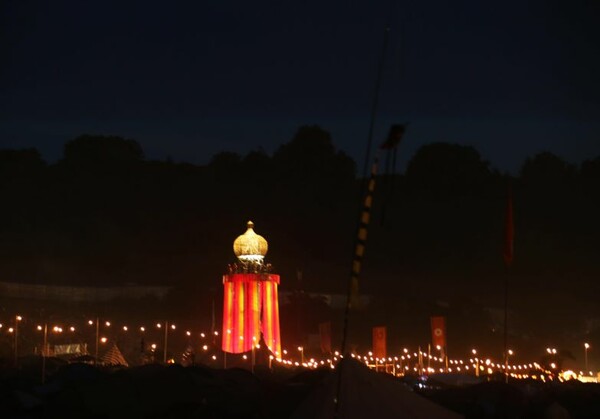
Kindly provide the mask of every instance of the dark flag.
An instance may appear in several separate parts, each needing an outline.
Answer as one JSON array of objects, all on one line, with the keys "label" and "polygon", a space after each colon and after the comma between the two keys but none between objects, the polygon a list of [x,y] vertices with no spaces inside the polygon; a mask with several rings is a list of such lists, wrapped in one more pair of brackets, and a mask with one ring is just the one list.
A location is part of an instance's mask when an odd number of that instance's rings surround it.
[{"label": "dark flag", "polygon": [[321,350],[324,354],[328,354],[332,352],[331,337],[331,322],[325,322],[319,324],[319,328],[320,342]]},{"label": "dark flag", "polygon": [[508,191],[506,208],[505,223],[505,239],[503,255],[506,267],[510,267],[512,264],[514,256],[514,231],[513,216],[512,195],[512,191],[509,186]]},{"label": "dark flag", "polygon": [[380,149],[387,150],[391,150],[396,148],[400,142],[405,132],[406,128],[405,124],[396,124],[391,127],[389,132],[388,137],[385,142],[380,145]]}]

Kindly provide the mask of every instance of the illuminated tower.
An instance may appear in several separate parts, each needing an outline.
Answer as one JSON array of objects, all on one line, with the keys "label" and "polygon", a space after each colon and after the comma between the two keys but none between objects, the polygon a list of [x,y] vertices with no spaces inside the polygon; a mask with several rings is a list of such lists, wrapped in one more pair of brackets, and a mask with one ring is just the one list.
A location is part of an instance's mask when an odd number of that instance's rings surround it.
[{"label": "illuminated tower", "polygon": [[270,264],[264,264],[264,258],[268,250],[268,243],[263,237],[255,233],[253,229],[254,225],[250,220],[247,225],[247,231],[235,240],[233,246],[234,253],[238,259],[237,263],[229,266],[228,273],[223,276],[224,292],[224,300],[222,346],[223,351],[231,353],[243,353],[251,350],[253,345],[258,344],[261,338],[261,332],[265,344],[276,357],[280,357],[281,352],[278,299],[278,285],[280,281],[279,275],[272,274]]}]

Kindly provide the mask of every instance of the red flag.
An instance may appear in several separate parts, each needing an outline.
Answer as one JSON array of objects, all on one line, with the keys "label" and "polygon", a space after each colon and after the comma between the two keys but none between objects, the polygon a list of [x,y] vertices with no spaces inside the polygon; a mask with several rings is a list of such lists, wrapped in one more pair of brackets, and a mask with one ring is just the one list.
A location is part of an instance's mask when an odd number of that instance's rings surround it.
[{"label": "red flag", "polygon": [[445,317],[439,316],[432,316],[431,320],[432,342],[434,346],[439,346],[443,348],[446,346],[446,336]]},{"label": "red flag", "polygon": [[327,354],[332,352],[331,345],[331,322],[325,322],[319,324],[320,343],[321,349],[323,353]]},{"label": "red flag", "polygon": [[508,192],[506,209],[505,222],[505,239],[503,255],[506,266],[510,267],[513,261],[514,253],[514,229],[513,218],[512,195],[512,191],[509,186]]},{"label": "red flag", "polygon": [[384,325],[379,327],[373,327],[373,351],[374,357],[379,358],[386,358],[386,341],[387,329]]}]

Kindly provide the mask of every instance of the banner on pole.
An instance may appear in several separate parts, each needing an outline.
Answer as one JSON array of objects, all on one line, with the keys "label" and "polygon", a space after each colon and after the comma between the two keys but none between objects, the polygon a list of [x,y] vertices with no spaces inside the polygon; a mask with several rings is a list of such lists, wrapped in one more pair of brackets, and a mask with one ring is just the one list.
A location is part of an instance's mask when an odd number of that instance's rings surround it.
[{"label": "banner on pole", "polygon": [[445,317],[441,316],[432,316],[431,319],[432,344],[437,347],[438,345],[442,348],[446,348],[446,332]]},{"label": "banner on pole", "polygon": [[331,342],[331,322],[325,322],[319,324],[320,345],[322,353],[327,354],[332,353]]},{"label": "banner on pole", "polygon": [[385,326],[373,327],[373,351],[374,357],[379,358],[386,358],[387,334],[387,329]]}]

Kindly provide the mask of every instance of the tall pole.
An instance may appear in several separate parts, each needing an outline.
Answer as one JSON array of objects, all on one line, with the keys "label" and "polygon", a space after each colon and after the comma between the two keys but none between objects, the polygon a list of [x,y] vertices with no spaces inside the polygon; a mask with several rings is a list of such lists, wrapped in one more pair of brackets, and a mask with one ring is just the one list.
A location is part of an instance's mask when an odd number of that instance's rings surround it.
[{"label": "tall pole", "polygon": [[445,370],[446,373],[450,372],[449,371],[449,361],[447,347],[446,345],[444,352]]},{"label": "tall pole", "polygon": [[386,26],[384,33],[384,38],[382,52],[380,59],[375,85],[373,102],[371,109],[370,122],[368,134],[367,145],[365,152],[365,157],[363,169],[363,179],[366,179],[372,144],[374,129],[375,126],[380,94],[382,78],[386,55],[386,53],[389,37],[390,27]]},{"label": "tall pole", "polygon": [[504,365],[505,383],[508,383],[508,286],[509,270],[507,265],[505,276],[505,283],[504,306]]},{"label": "tall pole", "polygon": [[168,334],[168,321],[165,321],[164,341],[163,361],[166,365],[167,359],[167,354]]},{"label": "tall pole", "polygon": [[42,351],[42,384],[46,383],[45,382],[46,369],[47,343],[47,323],[45,323],[44,326],[43,344]]},{"label": "tall pole", "polygon": [[477,355],[477,351],[476,349],[472,349],[471,353],[475,356],[475,376],[478,377],[479,377],[479,359]]},{"label": "tall pole", "polygon": [[507,199],[505,221],[505,243],[503,254],[505,264],[504,305],[504,363],[505,383],[508,383],[508,300],[509,274],[514,256],[514,228],[513,217],[512,194],[512,190],[509,183],[507,190]]},{"label": "tall pole", "polygon": [[428,355],[427,370],[428,375],[430,370],[431,350],[431,344],[428,344]]},{"label": "tall pole", "polygon": [[589,370],[588,365],[588,348],[591,346],[587,343],[584,343],[584,347],[585,363],[585,368],[586,374]]},{"label": "tall pole", "polygon": [[96,317],[96,321],[95,340],[95,365],[99,364],[98,363],[98,358],[99,338],[99,317]]},{"label": "tall pole", "polygon": [[215,305],[215,292],[214,290],[212,294],[211,311],[211,332],[213,335],[214,337],[214,332],[216,329],[216,324]]},{"label": "tall pole", "polygon": [[14,362],[15,368],[18,367],[18,323],[20,319],[20,316],[16,315],[18,316],[15,316],[15,331],[14,350]]},{"label": "tall pole", "polygon": [[[377,167],[377,157],[372,170],[371,179],[367,182],[367,176],[374,130],[378,108],[383,72],[389,37],[390,27],[388,23],[384,30],[384,35],[382,51],[381,53],[375,85],[373,101],[371,109],[370,121],[363,170],[363,176],[360,199],[362,200],[362,190],[368,188],[367,183],[374,186]],[[356,291],[358,287],[358,275],[360,271],[360,261],[364,247],[364,243],[356,243],[355,251],[355,260],[353,260],[353,266],[350,280],[348,284],[347,297],[344,313],[341,352],[342,356],[346,355],[346,351],[349,323],[349,319],[353,290]],[[334,412],[334,418],[338,418],[340,409],[341,375],[342,363],[339,363],[336,393],[334,400],[335,405]],[[360,255],[358,262],[356,259],[358,245],[361,246]],[[370,209],[370,201],[367,206],[367,216]],[[363,210],[360,215],[364,217],[365,211]],[[361,228],[359,223],[359,235],[361,232]],[[370,191],[371,195],[374,192]]]}]

